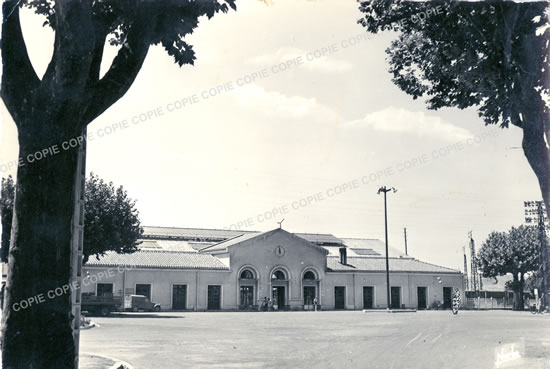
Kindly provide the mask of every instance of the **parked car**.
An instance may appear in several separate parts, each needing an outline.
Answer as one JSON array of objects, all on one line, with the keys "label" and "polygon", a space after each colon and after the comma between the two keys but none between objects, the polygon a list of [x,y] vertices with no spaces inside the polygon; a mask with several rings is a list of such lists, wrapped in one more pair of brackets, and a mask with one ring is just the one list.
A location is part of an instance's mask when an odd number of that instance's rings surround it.
[{"label": "parked car", "polygon": [[161,310],[160,304],[151,302],[146,296],[142,295],[126,295],[124,301],[124,309],[130,311],[138,312],[139,311],[155,311],[157,312]]}]

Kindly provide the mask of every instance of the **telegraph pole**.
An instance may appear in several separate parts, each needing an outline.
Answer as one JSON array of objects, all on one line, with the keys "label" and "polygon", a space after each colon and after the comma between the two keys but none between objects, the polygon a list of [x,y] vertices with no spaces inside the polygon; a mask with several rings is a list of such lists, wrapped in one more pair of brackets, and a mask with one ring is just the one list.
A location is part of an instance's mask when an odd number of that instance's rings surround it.
[{"label": "telegraph pole", "polygon": [[464,271],[465,287],[465,291],[468,290],[469,290],[468,280],[467,261],[466,250],[465,246],[463,246],[463,250],[464,266]]},{"label": "telegraph pole", "polygon": [[405,250],[405,255],[408,256],[407,241],[407,228],[404,228],[404,234]]},{"label": "telegraph pole", "polygon": [[386,267],[386,272],[387,306],[387,310],[390,310],[391,303],[390,296],[389,266],[388,245],[388,232],[387,209],[387,201],[386,196],[387,192],[393,191],[394,193],[398,191],[394,187],[388,188],[385,186],[379,188],[378,194],[384,193],[384,205],[385,227],[385,235]]},{"label": "telegraph pole", "polygon": [[475,252],[475,244],[472,235],[472,231],[470,231],[469,234],[470,243],[471,261],[471,268],[470,272],[471,272],[470,286],[472,291],[478,291],[477,279],[478,277]]}]

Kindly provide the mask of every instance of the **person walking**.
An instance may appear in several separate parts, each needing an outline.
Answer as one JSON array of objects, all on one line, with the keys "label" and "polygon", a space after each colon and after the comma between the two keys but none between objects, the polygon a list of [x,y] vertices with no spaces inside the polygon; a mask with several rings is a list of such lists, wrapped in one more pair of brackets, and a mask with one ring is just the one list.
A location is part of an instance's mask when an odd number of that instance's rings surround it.
[{"label": "person walking", "polygon": [[461,298],[460,294],[460,290],[457,288],[455,288],[453,292],[452,301],[452,311],[453,315],[459,314],[458,313]]}]

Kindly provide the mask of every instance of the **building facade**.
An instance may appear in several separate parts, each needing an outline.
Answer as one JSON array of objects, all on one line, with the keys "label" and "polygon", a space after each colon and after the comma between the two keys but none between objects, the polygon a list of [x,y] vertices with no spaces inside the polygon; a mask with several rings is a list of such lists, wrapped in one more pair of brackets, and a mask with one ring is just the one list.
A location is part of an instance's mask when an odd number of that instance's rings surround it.
[{"label": "building facade", "polygon": [[[327,234],[312,234],[290,233],[282,229],[260,232],[155,227],[145,227],[144,239],[138,252],[122,255],[110,252],[98,259],[92,257],[83,268],[82,293],[94,295],[116,295],[141,294],[160,304],[163,310],[242,310],[257,309],[265,299],[270,299],[274,310],[296,310],[311,309],[315,298],[322,309],[386,309],[387,305],[384,244],[380,240],[340,238]],[[459,271],[423,262],[391,248],[390,261],[391,308],[427,309],[438,303],[450,307],[452,291],[456,287],[463,293],[463,274]]]}]

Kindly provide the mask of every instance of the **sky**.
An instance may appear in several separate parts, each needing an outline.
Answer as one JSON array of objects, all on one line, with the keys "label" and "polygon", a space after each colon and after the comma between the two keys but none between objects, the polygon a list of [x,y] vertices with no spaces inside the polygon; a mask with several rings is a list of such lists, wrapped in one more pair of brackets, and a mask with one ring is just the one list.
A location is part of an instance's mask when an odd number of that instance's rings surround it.
[{"label": "sky", "polygon": [[[152,47],[140,73],[128,93],[88,127],[87,171],[124,187],[136,201],[143,225],[161,226],[240,229],[266,231],[277,227],[281,219],[283,228],[292,232],[331,233],[338,237],[384,238],[384,197],[376,193],[381,186],[396,187],[397,193],[387,193],[389,244],[404,250],[403,228],[407,228],[409,254],[421,260],[462,270],[462,248],[468,243],[468,231],[472,231],[478,248],[491,231],[503,231],[523,223],[523,201],[541,199],[537,181],[521,151],[521,130],[484,126],[475,109],[428,111],[422,99],[414,100],[392,84],[384,51],[397,34],[390,32],[371,36],[356,22],[361,16],[356,1],[322,0],[277,0],[269,1],[239,0],[237,10],[202,21],[194,34],[187,38],[196,51],[196,64],[179,67],[160,47]],[[22,16],[23,31],[31,59],[39,75],[43,74],[52,52],[53,33],[41,26],[41,18],[27,11]],[[3,105],[0,129],[0,175],[16,174],[5,165],[18,158],[17,131]],[[105,73],[116,50],[109,47],[102,68]]]}]

